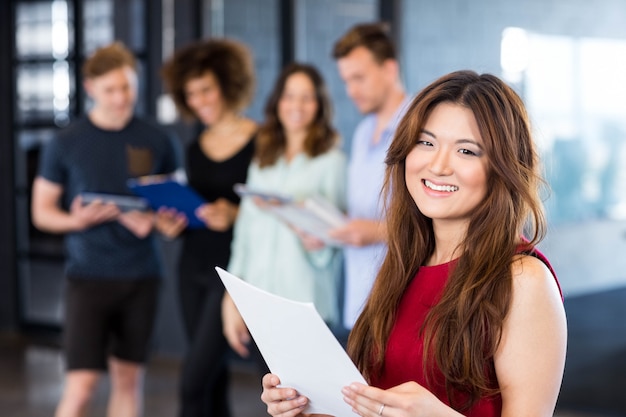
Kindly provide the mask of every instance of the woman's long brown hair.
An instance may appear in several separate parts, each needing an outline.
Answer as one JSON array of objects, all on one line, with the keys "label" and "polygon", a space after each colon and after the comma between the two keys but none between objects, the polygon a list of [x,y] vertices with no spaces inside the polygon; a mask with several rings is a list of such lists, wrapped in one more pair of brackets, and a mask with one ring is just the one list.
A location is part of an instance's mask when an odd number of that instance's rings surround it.
[{"label": "woman's long brown hair", "polygon": [[[431,220],[420,213],[406,187],[405,174],[405,161],[433,109],[442,102],[455,103],[470,109],[475,116],[488,158],[488,195],[472,214],[466,235],[459,248],[460,256],[449,278],[440,301],[430,311],[422,328],[425,337],[424,362],[427,377],[431,375],[433,359],[445,377],[449,401],[459,410],[468,408],[482,397],[498,393],[493,359],[502,334],[502,326],[510,305],[512,290],[511,265],[525,231],[529,237],[527,244],[529,249],[544,237],[545,221],[539,190],[543,182],[539,174],[538,157],[532,140],[528,117],[522,101],[514,91],[494,75],[460,71],[446,75],[422,90],[414,100],[400,123],[386,158],[387,168],[383,195],[390,195],[386,210],[388,226],[388,251],[363,312],[354,327],[349,339],[348,352],[367,379],[379,374],[384,368],[385,349],[400,301],[408,284],[434,251],[435,240]],[[452,392],[460,392],[468,400],[461,404],[454,404],[458,397]]]},{"label": "woman's long brown hair", "polygon": [[318,70],[310,64],[292,63],[285,67],[278,78],[265,106],[265,121],[258,131],[255,156],[261,167],[273,165],[286,149],[286,136],[282,125],[278,117],[278,105],[285,88],[286,83],[289,77],[297,73],[302,73],[310,79],[314,87],[318,109],[304,143],[304,151],[309,156],[314,157],[326,152],[336,145],[338,140],[338,135],[331,122],[332,118],[332,107],[324,80]]}]

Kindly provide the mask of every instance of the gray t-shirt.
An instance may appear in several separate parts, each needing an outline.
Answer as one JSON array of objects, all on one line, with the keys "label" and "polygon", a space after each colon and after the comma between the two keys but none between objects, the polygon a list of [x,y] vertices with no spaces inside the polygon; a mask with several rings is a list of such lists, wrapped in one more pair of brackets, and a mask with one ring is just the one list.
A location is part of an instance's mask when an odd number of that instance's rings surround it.
[{"label": "gray t-shirt", "polygon": [[[133,118],[126,127],[118,131],[101,130],[84,117],[62,130],[43,150],[39,166],[39,175],[62,186],[64,190],[62,205],[67,210],[73,199],[82,192],[94,192],[127,195],[133,195],[127,185],[127,180],[141,175],[166,174],[175,171],[179,166],[179,153],[174,140],[161,129],[137,118]],[[68,276],[74,278],[117,279],[133,279],[158,277],[163,274],[153,235],[141,240],[117,222],[113,221],[96,226],[81,232],[68,233],[65,237]]]}]

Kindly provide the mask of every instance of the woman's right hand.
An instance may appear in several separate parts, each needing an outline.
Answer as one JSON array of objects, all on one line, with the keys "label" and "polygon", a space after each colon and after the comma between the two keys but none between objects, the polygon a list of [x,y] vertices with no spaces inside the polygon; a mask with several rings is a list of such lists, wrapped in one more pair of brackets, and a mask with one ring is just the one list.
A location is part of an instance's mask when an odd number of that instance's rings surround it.
[{"label": "woman's right hand", "polygon": [[279,388],[280,381],[279,376],[269,373],[262,378],[262,385],[263,389],[261,399],[266,404],[268,414],[275,417],[279,416],[284,417],[294,417],[299,415],[303,415],[302,411],[308,405],[308,398],[298,394],[296,390],[292,388]]},{"label": "woman's right hand", "polygon": [[188,225],[188,220],[184,213],[178,211],[172,208],[162,207],[156,212],[155,221],[155,229],[169,239],[175,239]]},{"label": "woman's right hand", "polygon": [[230,202],[226,198],[221,198],[211,203],[206,203],[197,208],[195,212],[196,216],[204,222],[207,228],[220,232],[224,232],[230,229],[233,225],[237,217],[239,206]]}]

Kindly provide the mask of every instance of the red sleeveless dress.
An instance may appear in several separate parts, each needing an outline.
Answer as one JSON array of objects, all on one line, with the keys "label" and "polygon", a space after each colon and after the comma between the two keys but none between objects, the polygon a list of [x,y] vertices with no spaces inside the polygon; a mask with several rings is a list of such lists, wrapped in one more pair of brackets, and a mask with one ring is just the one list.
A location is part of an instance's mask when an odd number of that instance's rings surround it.
[{"label": "red sleeveless dress", "polygon": [[[445,378],[433,361],[428,365],[434,369],[430,384],[427,383],[423,368],[423,358],[424,338],[419,331],[428,312],[439,300],[449,275],[450,270],[456,264],[455,260],[445,264],[421,267],[405,292],[400,304],[395,322],[390,335],[385,356],[385,365],[383,373],[377,378],[372,378],[371,385],[384,389],[388,389],[406,382],[414,381],[425,387],[435,395],[443,402],[450,405],[445,388]],[[502,403],[500,394],[486,398],[481,398],[471,409],[463,411],[464,416],[479,417],[495,417],[501,415]],[[553,270],[546,258],[536,250],[532,255],[537,257],[545,263],[556,278]],[[460,392],[457,399],[465,399]],[[497,386],[497,381],[492,382]]]}]

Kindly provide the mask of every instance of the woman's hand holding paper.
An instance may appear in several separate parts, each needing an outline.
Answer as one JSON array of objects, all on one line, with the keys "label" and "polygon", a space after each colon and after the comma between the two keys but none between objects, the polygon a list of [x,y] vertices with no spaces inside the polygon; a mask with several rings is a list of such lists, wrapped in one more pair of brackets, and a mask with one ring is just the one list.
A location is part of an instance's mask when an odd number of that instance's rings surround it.
[{"label": "woman's hand holding paper", "polygon": [[196,216],[204,222],[209,229],[222,232],[231,228],[235,221],[238,213],[238,206],[223,198],[220,198],[214,202],[201,205],[196,211]]},{"label": "woman's hand holding paper", "polygon": [[343,389],[344,401],[352,407],[353,412],[364,417],[401,417],[440,416],[461,417],[459,413],[441,402],[437,397],[425,388],[415,382],[408,382],[386,390],[358,383],[353,383]]},{"label": "woman's hand holding paper", "polygon": [[290,225],[291,229],[295,232],[304,248],[308,251],[317,251],[322,249],[326,247],[325,242],[318,238],[312,235],[293,225]]},{"label": "woman's hand holding paper", "polygon": [[273,374],[266,374],[263,378],[262,383],[263,391],[260,399],[267,405],[267,411],[271,416],[278,417],[294,417],[300,415],[308,403],[308,398],[298,394],[296,390],[292,388],[279,388],[280,380],[278,376]]},{"label": "woman's hand holding paper", "polygon": [[162,207],[156,212],[155,223],[155,228],[166,237],[170,239],[176,238],[188,225],[188,220],[185,214],[172,208]]}]

